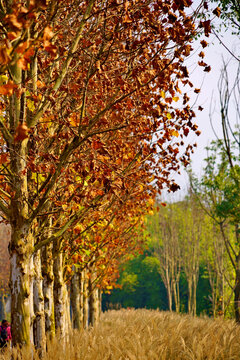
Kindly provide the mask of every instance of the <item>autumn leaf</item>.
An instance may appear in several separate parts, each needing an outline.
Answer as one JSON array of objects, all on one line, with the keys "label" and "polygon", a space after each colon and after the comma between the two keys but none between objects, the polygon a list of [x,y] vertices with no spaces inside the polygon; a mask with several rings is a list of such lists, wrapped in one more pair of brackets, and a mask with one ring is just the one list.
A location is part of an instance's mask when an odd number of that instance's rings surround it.
[{"label": "autumn leaf", "polygon": [[214,12],[212,13],[218,17],[220,17],[221,11],[222,10],[218,7],[217,7],[211,12]]},{"label": "autumn leaf", "polygon": [[23,58],[18,59],[17,63],[18,67],[24,70],[27,70],[28,68],[28,64],[27,60],[23,57]]},{"label": "autumn leaf", "polygon": [[205,28],[204,29],[204,32],[206,37],[209,37],[209,33],[211,33],[211,25],[210,20],[205,20],[207,21],[204,21],[200,23],[201,27]]},{"label": "autumn leaf", "polygon": [[180,186],[178,184],[174,183],[170,185],[170,190],[173,192],[175,192],[180,189]]},{"label": "autumn leaf", "polygon": [[0,156],[0,164],[2,164],[6,163],[6,162],[8,158],[8,154],[6,153],[1,153]]},{"label": "autumn leaf", "polygon": [[43,39],[44,41],[49,40],[54,36],[54,34],[51,27],[50,26],[46,26],[43,32]]},{"label": "autumn leaf", "polygon": [[208,43],[204,40],[201,40],[200,42],[203,48],[207,47]]},{"label": "autumn leaf", "polygon": [[176,96],[172,98],[173,101],[178,102],[179,101],[179,97],[176,97]]},{"label": "autumn leaf", "polygon": [[210,72],[211,70],[211,66],[207,66],[204,68],[204,72]]},{"label": "autumn leaf", "polygon": [[6,15],[5,20],[11,27],[17,29],[17,30],[21,30],[23,25],[18,19],[18,17],[16,13],[14,13]]},{"label": "autumn leaf", "polygon": [[14,90],[17,86],[17,85],[12,82],[14,81],[9,81],[7,84],[3,85],[0,86],[0,93],[1,95],[10,96],[12,95]]},{"label": "autumn leaf", "polygon": [[19,36],[19,32],[17,31],[13,32],[15,31],[12,31],[7,33],[7,38],[12,41],[13,40],[14,40]]},{"label": "autumn leaf", "polygon": [[17,126],[14,138],[14,141],[17,142],[23,141],[24,139],[28,138],[28,132],[29,130],[25,123],[21,123]]},{"label": "autumn leaf", "polygon": [[1,47],[0,50],[0,63],[3,65],[5,65],[9,63],[11,59],[7,51],[6,47]]}]

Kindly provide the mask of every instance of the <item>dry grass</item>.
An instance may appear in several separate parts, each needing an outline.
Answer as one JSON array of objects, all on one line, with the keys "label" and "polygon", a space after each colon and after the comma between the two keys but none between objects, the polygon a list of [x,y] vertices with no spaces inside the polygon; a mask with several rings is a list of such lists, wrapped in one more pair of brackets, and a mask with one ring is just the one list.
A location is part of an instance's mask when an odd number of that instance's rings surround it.
[{"label": "dry grass", "polygon": [[[206,318],[195,318],[185,315],[177,315],[173,313],[144,310],[112,310],[102,315],[100,323],[92,329],[74,333],[69,342],[64,348],[62,342],[56,338],[49,348],[48,353],[44,356],[43,360],[137,360],[186,360],[220,360],[224,359],[227,360],[240,359],[240,326],[229,320],[214,320]],[[25,360],[29,360],[29,354],[25,353],[21,358]],[[4,355],[0,359],[9,359],[9,354]],[[34,356],[35,360],[39,357]]]}]

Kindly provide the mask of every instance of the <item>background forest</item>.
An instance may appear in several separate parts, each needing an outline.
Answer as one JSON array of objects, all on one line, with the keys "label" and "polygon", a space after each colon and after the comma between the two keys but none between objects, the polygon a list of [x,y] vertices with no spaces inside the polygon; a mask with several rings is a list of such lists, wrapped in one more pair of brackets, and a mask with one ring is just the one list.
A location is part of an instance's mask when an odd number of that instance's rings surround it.
[{"label": "background forest", "polygon": [[[110,294],[105,294],[103,298],[103,308],[114,307],[158,308],[162,310],[173,310],[179,312],[188,312],[195,315],[204,314],[216,316],[220,315],[233,316],[233,302],[230,284],[233,284],[233,275],[220,232],[216,225],[200,207],[197,201],[193,196],[188,196],[185,200],[170,204],[165,207],[159,206],[153,215],[149,215],[146,219],[146,233],[149,233],[147,245],[144,249],[142,254],[123,265],[118,283],[122,289],[116,289]],[[230,225],[227,230],[228,235],[232,237]]]}]

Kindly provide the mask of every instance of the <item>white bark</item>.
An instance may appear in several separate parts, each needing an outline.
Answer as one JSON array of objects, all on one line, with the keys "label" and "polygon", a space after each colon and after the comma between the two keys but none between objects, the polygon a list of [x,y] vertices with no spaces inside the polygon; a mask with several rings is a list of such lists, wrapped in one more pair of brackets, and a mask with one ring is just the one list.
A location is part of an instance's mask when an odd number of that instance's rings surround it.
[{"label": "white bark", "polygon": [[88,327],[89,323],[89,298],[88,283],[88,279],[87,275],[86,270],[83,270],[82,273],[83,291],[83,327],[86,328]]},{"label": "white bark", "polygon": [[43,248],[42,253],[42,264],[43,286],[44,303],[45,317],[45,329],[47,334],[50,335],[50,338],[53,338],[55,334],[55,328],[54,305],[54,294],[53,289],[54,283],[53,278],[54,280],[53,271],[53,270],[52,247],[52,244],[49,245]]},{"label": "white bark", "polygon": [[34,255],[34,271],[33,288],[34,310],[35,315],[33,324],[34,342],[35,347],[40,350],[42,354],[46,351],[46,347],[45,324],[44,301],[42,282],[43,283],[41,271],[41,267],[40,250]]},{"label": "white bark", "polygon": [[65,286],[63,276],[63,257],[62,253],[55,254],[53,267],[54,277],[54,303],[55,321],[55,325],[56,331],[58,331],[61,337],[65,338],[66,330],[65,308],[65,298],[66,300],[65,293]]}]

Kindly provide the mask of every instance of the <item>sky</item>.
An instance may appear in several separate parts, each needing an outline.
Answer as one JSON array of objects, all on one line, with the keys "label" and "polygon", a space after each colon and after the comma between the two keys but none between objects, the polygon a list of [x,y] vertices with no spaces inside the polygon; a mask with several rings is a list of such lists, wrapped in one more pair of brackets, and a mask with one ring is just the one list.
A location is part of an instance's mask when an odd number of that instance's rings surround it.
[{"label": "sky", "polygon": [[[189,95],[193,104],[196,100],[195,106],[197,110],[199,104],[205,109],[201,112],[196,110],[196,114],[195,122],[199,127],[201,134],[199,137],[193,134],[188,136],[186,139],[189,143],[193,143],[197,142],[197,147],[191,158],[192,160],[191,166],[195,174],[200,178],[204,164],[204,158],[206,158],[207,153],[205,149],[210,143],[212,140],[216,139],[211,126],[209,114],[211,107],[215,110],[211,112],[215,131],[221,137],[220,113],[218,103],[219,96],[218,91],[218,82],[221,72],[223,61],[227,61],[231,60],[228,67],[229,71],[230,87],[236,73],[237,66],[238,62],[232,58],[231,54],[226,49],[219,41],[214,34],[211,34],[209,38],[206,39],[209,44],[207,48],[203,49],[200,46],[196,48],[194,52],[195,54],[190,57],[188,66],[190,74],[190,79],[193,83],[195,88],[201,88],[201,94],[197,95],[193,92]],[[232,35],[231,29],[217,33],[226,47],[228,47],[238,58],[240,54],[240,39],[237,35]],[[176,201],[181,199],[187,191],[187,175],[183,169],[182,174],[178,175],[175,174],[172,176],[180,186],[181,190],[170,196],[170,200]],[[201,50],[203,50],[205,54],[204,62],[211,66],[211,70],[209,73],[203,72],[203,67],[196,66],[199,59],[198,54]],[[163,199],[168,200],[170,195],[163,194]]]}]

